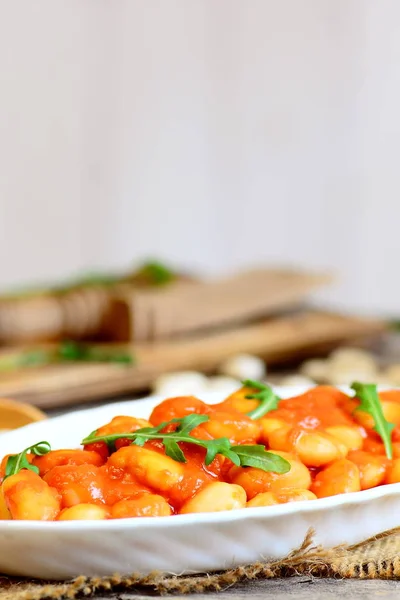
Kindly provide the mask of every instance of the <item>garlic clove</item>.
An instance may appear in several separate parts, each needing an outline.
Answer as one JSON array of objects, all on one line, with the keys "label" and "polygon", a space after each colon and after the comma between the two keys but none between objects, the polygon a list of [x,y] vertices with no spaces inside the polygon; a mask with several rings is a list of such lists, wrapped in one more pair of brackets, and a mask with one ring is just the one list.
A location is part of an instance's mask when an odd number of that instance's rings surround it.
[{"label": "garlic clove", "polygon": [[375,383],[377,376],[376,370],[369,370],[365,368],[360,368],[359,366],[350,364],[346,366],[338,365],[329,366],[327,372],[328,382],[334,385],[349,385],[355,381],[358,381],[364,383]]},{"label": "garlic clove", "polygon": [[314,387],[316,382],[309,378],[302,375],[292,374],[294,375],[288,375],[282,378],[279,383],[280,386],[299,386]]},{"label": "garlic clove", "polygon": [[220,392],[224,395],[228,396],[236,391],[241,388],[241,382],[238,380],[230,377],[224,376],[213,376],[208,379],[208,385],[207,390],[213,392]]},{"label": "garlic clove", "polygon": [[265,362],[260,358],[256,356],[248,354],[238,354],[228,358],[223,362],[221,364],[218,370],[220,374],[242,381],[246,379],[262,380],[266,377],[267,370]]},{"label": "garlic clove", "polygon": [[375,360],[372,354],[362,349],[346,347],[342,347],[332,352],[328,359],[329,367],[350,369],[350,367],[357,371],[358,370],[370,373],[377,373],[378,368]]},{"label": "garlic clove", "polygon": [[328,377],[327,373],[328,369],[328,364],[326,360],[322,359],[311,359],[304,362],[301,366],[299,370],[300,374],[316,382],[321,383],[326,382]]},{"label": "garlic clove", "polygon": [[389,381],[391,385],[398,386],[400,386],[400,364],[394,364],[390,366],[384,371],[384,377]]},{"label": "garlic clove", "polygon": [[374,380],[369,382],[369,383],[373,383],[380,387],[381,388],[389,389],[397,386],[396,385],[395,383],[394,385],[384,373],[379,373],[374,379]]},{"label": "garlic clove", "polygon": [[201,373],[192,371],[185,371],[166,374],[157,378],[153,385],[153,392],[158,395],[163,395],[167,397],[182,395],[197,395],[207,391],[208,385],[208,378]]}]

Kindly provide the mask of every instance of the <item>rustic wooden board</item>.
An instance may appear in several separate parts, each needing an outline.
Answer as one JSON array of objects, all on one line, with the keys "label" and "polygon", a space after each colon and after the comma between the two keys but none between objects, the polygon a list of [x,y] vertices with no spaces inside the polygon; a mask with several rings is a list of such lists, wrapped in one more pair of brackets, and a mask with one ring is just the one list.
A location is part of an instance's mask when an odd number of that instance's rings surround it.
[{"label": "rustic wooden board", "polygon": [[[300,600],[326,600],[343,597],[349,600],[361,600],[379,598],[394,600],[399,598],[400,585],[399,581],[318,579],[309,577],[295,577],[286,579],[276,579],[251,582],[241,585],[229,587],[225,591],[202,594],[174,595],[173,600],[222,600],[231,598],[235,600],[243,600],[247,599],[258,600],[263,600],[267,598]],[[120,600],[144,600],[155,596],[154,592],[137,591],[139,592],[121,593],[114,595],[95,595],[92,600],[109,600],[113,598]]]},{"label": "rustic wooden board", "polygon": [[124,291],[115,291],[110,304],[109,316],[112,339],[116,341],[129,342],[161,341],[192,332],[210,330],[216,327],[227,326],[234,327],[246,321],[265,318],[278,310],[281,312],[298,305],[305,298],[318,288],[330,282],[332,278],[324,274],[305,273],[300,271],[272,269],[257,269],[243,272],[227,278],[207,281],[182,281],[161,289],[137,289],[127,286]]},{"label": "rustic wooden board", "polygon": [[32,403],[41,408],[51,408],[103,399],[148,389],[155,377],[166,372],[191,369],[212,372],[226,357],[239,352],[251,353],[262,357],[270,364],[307,352],[337,345],[360,338],[375,336],[385,329],[383,322],[355,318],[336,314],[311,311],[299,313],[226,331],[216,332],[205,337],[200,335],[155,344],[145,343],[125,347],[134,352],[138,363],[134,366],[91,364],[60,365],[27,370],[0,376],[0,396],[21,399]]},{"label": "rustic wooden board", "polygon": [[112,286],[104,284],[73,286],[63,290],[50,290],[37,294],[6,297],[0,297],[0,342],[3,346],[21,344],[54,342],[62,339],[95,340],[127,342],[150,341],[174,337],[179,334],[229,324],[239,323],[253,318],[264,318],[277,310],[295,306],[315,290],[331,282],[333,278],[327,274],[306,272],[290,269],[260,268],[245,271],[222,278],[197,279],[180,275],[166,285],[140,284],[137,278],[115,281]]}]

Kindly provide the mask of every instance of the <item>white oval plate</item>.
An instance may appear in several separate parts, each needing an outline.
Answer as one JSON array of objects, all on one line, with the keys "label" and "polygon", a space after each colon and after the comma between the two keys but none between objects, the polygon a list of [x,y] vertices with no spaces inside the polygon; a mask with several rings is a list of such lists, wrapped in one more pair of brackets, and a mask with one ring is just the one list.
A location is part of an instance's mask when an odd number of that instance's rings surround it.
[{"label": "white oval plate", "polygon": [[[128,519],[101,521],[40,522],[30,521],[0,521],[0,573],[50,579],[65,579],[79,575],[94,576],[139,573],[146,574],[154,570],[176,574],[224,569],[265,559],[279,559],[300,545],[311,526],[316,530],[315,542],[328,547],[343,543],[353,544],[399,525],[400,499],[400,484],[393,484],[365,491],[316,500],[288,504],[215,513],[191,514],[168,517]],[[9,452],[19,452],[25,447],[42,440],[48,440],[54,448],[77,447],[83,437],[118,414],[148,417],[151,410],[163,398],[151,397],[147,399],[117,403],[94,409],[84,410],[27,426],[0,436],[0,458]],[[303,392],[304,388],[276,389],[283,398]],[[221,402],[221,397],[214,394],[203,396],[208,403]]]}]

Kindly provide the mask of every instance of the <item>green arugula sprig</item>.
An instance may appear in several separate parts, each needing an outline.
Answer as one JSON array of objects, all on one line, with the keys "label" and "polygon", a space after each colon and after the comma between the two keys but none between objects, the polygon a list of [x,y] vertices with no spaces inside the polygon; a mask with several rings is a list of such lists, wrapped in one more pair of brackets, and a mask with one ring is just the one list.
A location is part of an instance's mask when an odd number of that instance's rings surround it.
[{"label": "green arugula sprig", "polygon": [[134,281],[145,283],[156,286],[161,286],[170,283],[175,279],[175,275],[171,269],[159,261],[149,261],[142,265],[143,266],[130,277]]},{"label": "green arugula sprig", "polygon": [[[224,456],[238,466],[243,466],[255,467],[268,472],[285,473],[290,470],[290,463],[278,455],[266,451],[264,445],[232,445],[226,437],[210,440],[202,440],[190,435],[191,431],[200,424],[210,420],[208,415],[191,414],[182,418],[177,418],[154,427],[143,428],[131,433],[122,433],[98,436],[95,431],[81,442],[83,446],[98,442],[105,442],[111,450],[115,450],[115,442],[119,439],[130,439],[134,445],[143,446],[148,440],[160,440],[164,446],[166,455],[178,462],[185,463],[187,459],[179,443],[187,443],[206,448],[205,465],[210,465],[215,458],[217,454]],[[175,431],[166,434],[163,430],[172,424],[177,424]]]},{"label": "green arugula sprig", "polygon": [[59,346],[57,352],[57,357],[59,362],[66,362],[70,361],[75,362],[101,362],[108,363],[131,364],[134,362],[133,356],[127,353],[111,347],[107,349],[105,346],[101,347],[94,345],[83,344],[73,341],[64,341]]},{"label": "green arugula sprig", "polygon": [[247,416],[255,420],[259,419],[272,410],[277,409],[280,399],[274,392],[272,388],[258,381],[252,380],[242,380],[242,385],[246,387],[253,388],[260,391],[256,393],[245,395],[246,399],[256,399],[260,401],[259,405],[253,410],[247,413]]},{"label": "green arugula sprig", "polygon": [[73,341],[65,340],[54,347],[48,348],[41,348],[12,352],[0,357],[0,371],[13,371],[21,368],[45,366],[53,364],[62,364],[74,362],[85,363],[108,363],[124,365],[131,365],[135,364],[135,359],[133,355],[118,348],[85,344]]},{"label": "green arugula sprig", "polygon": [[354,410],[358,411],[360,410],[370,415],[373,419],[375,424],[374,429],[382,439],[387,457],[392,460],[393,452],[391,437],[392,430],[394,429],[395,425],[387,421],[384,416],[376,384],[363,384],[355,381],[350,387],[355,391],[355,397],[360,400],[360,405]]},{"label": "green arugula sprig", "polygon": [[38,474],[40,468],[28,462],[27,455],[29,453],[39,456],[42,456],[51,451],[51,447],[48,441],[42,441],[25,449],[18,454],[12,455],[8,458],[5,469],[5,475],[4,479],[12,475],[17,474],[20,470],[25,469],[32,471]]}]

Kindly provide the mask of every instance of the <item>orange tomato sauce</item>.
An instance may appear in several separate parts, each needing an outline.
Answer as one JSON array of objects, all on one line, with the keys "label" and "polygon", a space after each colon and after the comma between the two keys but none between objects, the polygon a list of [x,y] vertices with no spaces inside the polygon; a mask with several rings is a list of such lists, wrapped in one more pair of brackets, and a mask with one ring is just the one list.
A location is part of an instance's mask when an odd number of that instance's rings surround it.
[{"label": "orange tomato sauce", "polygon": [[[208,420],[196,427],[189,435],[201,440],[210,440],[225,437],[234,445],[262,444],[267,450],[287,459],[291,470],[283,475],[253,467],[237,467],[227,458],[218,454],[209,466],[205,465],[205,448],[189,443],[179,443],[187,462],[179,462],[168,456],[160,439],[147,441],[143,447],[135,445],[127,438],[118,439],[113,446],[103,441],[87,444],[83,449],[64,449],[51,451],[43,456],[27,455],[27,460],[39,473],[26,469],[6,477],[6,467],[9,455],[5,456],[0,465],[0,519],[68,520],[129,518],[167,516],[190,512],[202,512],[271,505],[296,501],[308,501],[338,494],[353,492],[400,481],[400,392],[395,390],[379,394],[383,409],[396,420],[393,436],[393,460],[388,459],[381,439],[374,430],[369,416],[357,410],[358,401],[331,386],[318,386],[299,396],[281,400],[277,408],[255,420],[246,414],[258,407],[259,400],[245,398],[255,390],[243,387],[217,405],[210,405],[192,396],[167,399],[154,408],[148,420],[119,415],[106,424],[100,424],[95,435],[129,434],[145,427],[152,427],[192,414],[207,415]],[[174,431],[177,425],[169,424],[167,431]]]}]

